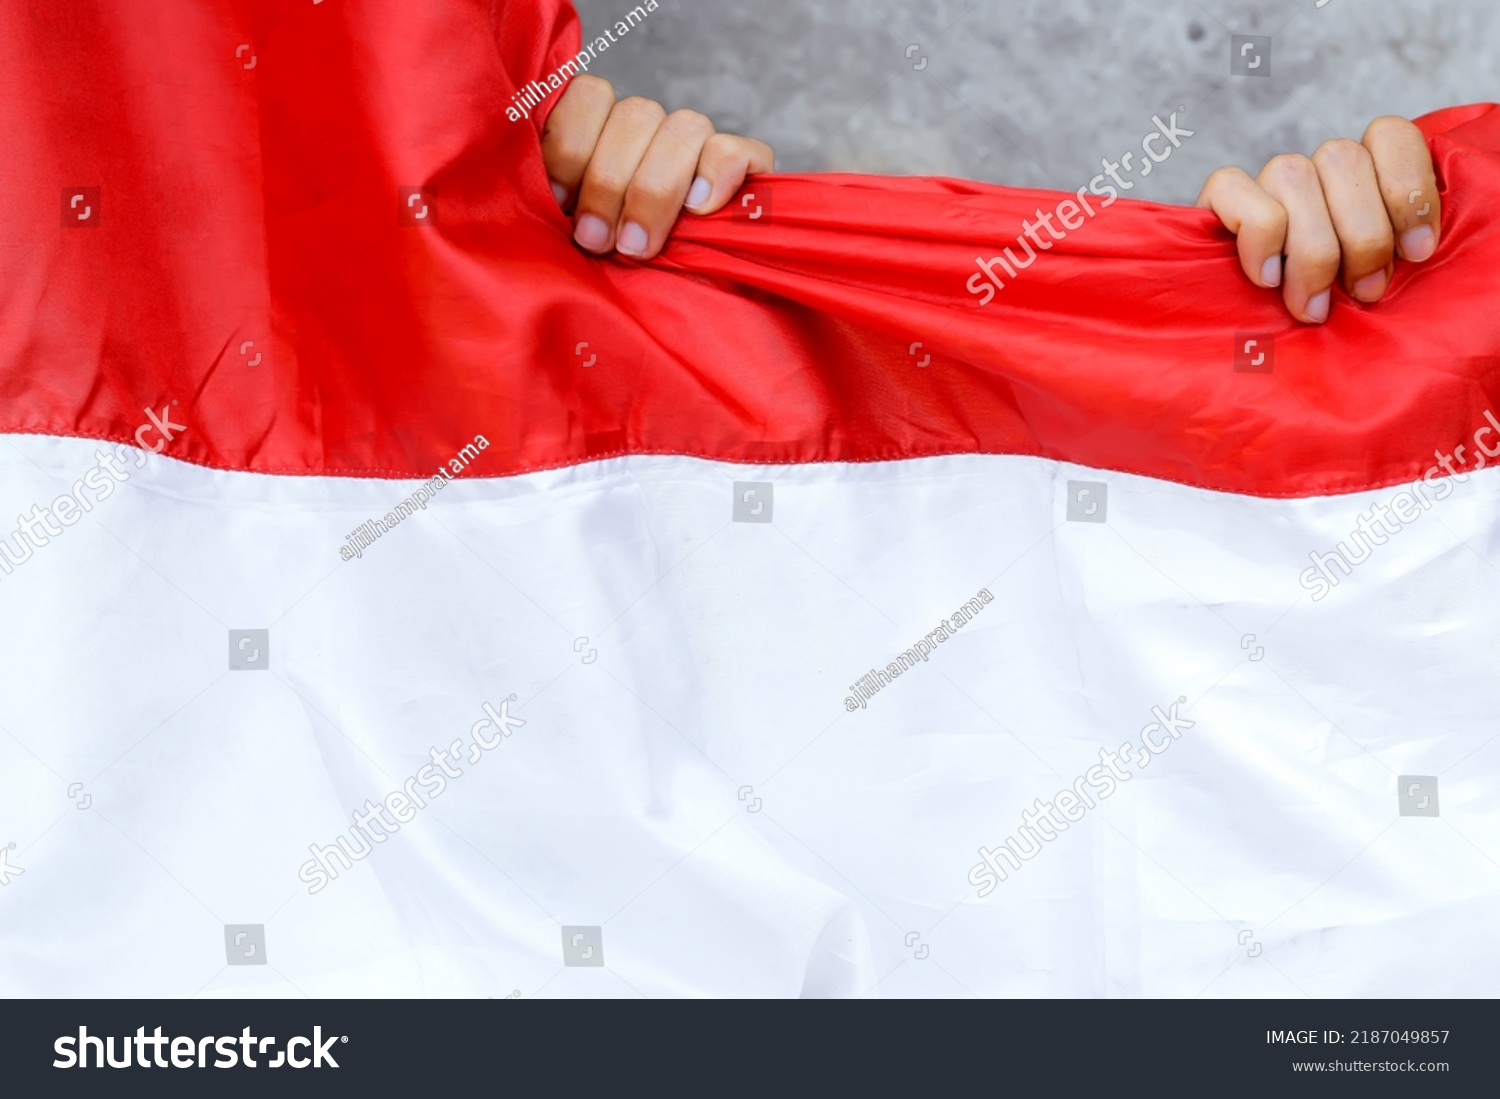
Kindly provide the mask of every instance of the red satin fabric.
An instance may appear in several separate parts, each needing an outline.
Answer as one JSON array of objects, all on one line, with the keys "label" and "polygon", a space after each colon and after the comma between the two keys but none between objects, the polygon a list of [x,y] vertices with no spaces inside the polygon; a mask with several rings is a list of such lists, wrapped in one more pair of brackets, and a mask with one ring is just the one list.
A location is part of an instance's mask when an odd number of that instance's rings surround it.
[{"label": "red satin fabric", "polygon": [[[1239,493],[1283,496],[1353,491],[1415,478],[1500,408],[1500,222],[1500,112],[1482,104],[1424,118],[1444,188],[1444,237],[1437,258],[1418,268],[1401,263],[1386,301],[1368,310],[1337,293],[1330,323],[1305,328],[1239,273],[1232,239],[1207,212],[1120,200],[1045,254],[985,306],[964,289],[977,257],[991,257],[1061,196],[947,180],[785,175],[754,181],[774,194],[770,218],[685,217],[663,257],[650,264],[583,256],[551,197],[539,155],[537,123],[506,119],[513,92],[578,51],[578,20],[564,3],[467,0],[83,0],[0,7],[0,192],[0,430],[129,440],[152,407],[189,426],[166,453],[202,465],[267,473],[426,476],[480,432],[492,445],[468,476],[511,474],[626,453],[668,453],[756,463],[901,459],[957,452],[1040,455]],[[1231,360],[1238,332],[1277,336],[1273,374],[1235,373]],[[405,188],[420,188],[435,224],[399,224]],[[70,193],[96,201],[94,228],[65,227]]]}]

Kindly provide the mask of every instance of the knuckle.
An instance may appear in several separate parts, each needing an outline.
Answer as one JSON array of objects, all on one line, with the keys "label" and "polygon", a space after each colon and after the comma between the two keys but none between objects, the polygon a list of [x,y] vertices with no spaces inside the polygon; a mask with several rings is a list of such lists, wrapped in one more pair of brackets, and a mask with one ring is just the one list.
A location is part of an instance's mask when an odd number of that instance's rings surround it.
[{"label": "knuckle", "polygon": [[1316,177],[1316,169],[1311,160],[1302,154],[1284,153],[1273,157],[1264,167],[1263,174],[1266,179],[1295,184],[1310,181]]},{"label": "knuckle", "polygon": [[666,123],[678,132],[686,134],[702,134],[705,138],[714,132],[713,122],[705,115],[698,111],[690,109],[679,109],[666,116]]},{"label": "knuckle", "polygon": [[591,155],[592,145],[573,134],[549,132],[544,139],[544,155],[550,164],[581,171]]},{"label": "knuckle", "polygon": [[611,169],[591,165],[586,175],[585,184],[589,191],[595,194],[602,194],[617,197],[624,194],[631,182],[630,177]]},{"label": "knuckle", "polygon": [[1298,250],[1298,257],[1305,265],[1319,272],[1330,273],[1335,272],[1341,263],[1342,253],[1337,244],[1329,242],[1319,242],[1305,247]]},{"label": "knuckle", "polygon": [[613,104],[615,97],[613,85],[607,80],[592,74],[585,74],[576,75],[571,82],[572,88],[577,90],[578,94],[588,96],[592,99],[603,99]]},{"label": "knuckle", "polygon": [[1336,138],[1325,142],[1315,151],[1312,160],[1319,170],[1345,171],[1356,168],[1369,161],[1371,156],[1366,148],[1359,143],[1347,138]]},{"label": "knuckle", "polygon": [[677,193],[675,189],[658,180],[648,179],[637,179],[631,183],[626,195],[625,205],[628,210],[643,209],[657,209],[667,205],[675,198]]},{"label": "knuckle", "polygon": [[574,77],[572,83],[579,87],[587,89],[604,89],[613,93],[613,85],[609,80],[592,73],[581,73]]},{"label": "knuckle", "polygon": [[1407,138],[1415,134],[1420,136],[1421,131],[1413,122],[1400,116],[1392,115],[1379,116],[1371,122],[1365,131],[1364,138],[1366,142],[1382,142]]},{"label": "knuckle", "polygon": [[1278,203],[1272,202],[1253,211],[1246,219],[1246,224],[1260,235],[1277,237],[1284,239],[1288,226],[1288,216],[1286,210]]},{"label": "knuckle", "polygon": [[641,96],[632,96],[618,101],[615,106],[615,111],[624,115],[629,118],[644,121],[654,121],[659,123],[665,117],[666,113],[660,103]]},{"label": "knuckle", "polygon": [[722,133],[715,133],[706,140],[703,152],[705,156],[720,160],[732,159],[737,149],[737,140],[733,135]]},{"label": "knuckle", "polygon": [[1383,232],[1375,231],[1359,235],[1344,242],[1344,252],[1350,256],[1362,259],[1372,259],[1391,254],[1394,250],[1394,235],[1389,231]]},{"label": "knuckle", "polygon": [[1244,183],[1250,181],[1248,174],[1242,169],[1236,166],[1224,166],[1214,170],[1205,181],[1205,189],[1216,192],[1242,188]]}]

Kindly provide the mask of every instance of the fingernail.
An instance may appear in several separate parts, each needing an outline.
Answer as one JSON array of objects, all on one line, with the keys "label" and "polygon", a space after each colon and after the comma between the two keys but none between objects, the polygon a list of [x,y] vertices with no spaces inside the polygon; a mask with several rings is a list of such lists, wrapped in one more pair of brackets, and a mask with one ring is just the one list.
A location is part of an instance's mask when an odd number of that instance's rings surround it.
[{"label": "fingernail", "polygon": [[641,226],[634,222],[627,222],[620,232],[617,244],[617,251],[625,255],[636,256],[643,255],[649,245],[649,237],[647,231]]},{"label": "fingernail", "polygon": [[710,183],[705,177],[699,176],[694,181],[688,194],[685,204],[688,208],[696,208],[706,202],[710,195],[712,188]]},{"label": "fingernail", "polygon": [[560,207],[565,206],[568,195],[568,190],[559,183],[551,180],[550,184],[552,192]]},{"label": "fingernail", "polygon": [[609,225],[601,218],[593,214],[584,214],[579,218],[575,230],[575,241],[584,248],[591,251],[602,251],[607,246],[610,235]]},{"label": "fingernail", "polygon": [[1435,250],[1435,233],[1430,226],[1423,225],[1407,231],[1400,239],[1401,251],[1404,258],[1413,262],[1422,262],[1431,256]]},{"label": "fingernail", "polygon": [[1324,291],[1310,299],[1307,305],[1305,315],[1307,320],[1312,323],[1322,323],[1328,319],[1331,303],[1331,289]]},{"label": "fingernail", "polygon": [[1280,286],[1282,270],[1282,261],[1280,256],[1276,255],[1266,260],[1262,268],[1261,275],[1263,284],[1268,287],[1275,287]]},{"label": "fingernail", "polygon": [[1365,277],[1354,284],[1351,291],[1353,297],[1363,302],[1372,303],[1378,300],[1385,291],[1387,283],[1387,275],[1385,271],[1381,270]]}]

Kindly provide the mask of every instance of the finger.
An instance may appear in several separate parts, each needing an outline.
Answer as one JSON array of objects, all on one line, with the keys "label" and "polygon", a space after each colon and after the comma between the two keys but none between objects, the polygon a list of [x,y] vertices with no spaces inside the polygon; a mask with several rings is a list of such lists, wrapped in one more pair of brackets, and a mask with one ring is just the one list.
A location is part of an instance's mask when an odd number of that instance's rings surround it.
[{"label": "finger", "polygon": [[1268,162],[1257,178],[1259,185],[1285,209],[1288,219],[1285,249],[1283,299],[1292,315],[1308,323],[1321,323],[1327,319],[1331,306],[1331,287],[1337,276],[1341,255],[1338,240],[1326,204],[1316,168],[1307,157],[1284,153]]},{"label": "finger", "polygon": [[614,90],[610,82],[591,75],[582,74],[574,78],[548,117],[541,141],[543,161],[559,205],[566,209],[570,197],[579,185],[615,102]]},{"label": "finger", "polygon": [[668,115],[654,136],[627,190],[620,222],[616,247],[620,253],[638,258],[651,258],[659,252],[682,209],[705,144],[714,134],[713,125],[707,117],[695,111],[681,110]]},{"label": "finger", "polygon": [[1347,292],[1357,300],[1369,303],[1377,302],[1387,288],[1394,258],[1395,239],[1389,215],[1376,178],[1373,158],[1363,145],[1348,139],[1336,139],[1324,143],[1312,156],[1323,192],[1327,209],[1339,241],[1343,284]]},{"label": "finger", "polygon": [[720,133],[708,138],[698,164],[698,173],[686,200],[687,209],[696,214],[709,214],[723,207],[739,189],[747,175],[775,171],[775,155],[770,146],[755,139]]},{"label": "finger", "polygon": [[1287,233],[1287,214],[1284,208],[1240,168],[1226,167],[1217,170],[1208,178],[1196,203],[1197,207],[1213,210],[1228,229],[1236,235],[1239,256],[1244,273],[1256,284],[1268,288],[1280,286],[1282,279],[1282,259]]},{"label": "finger", "polygon": [[1388,115],[1374,120],[1364,134],[1363,145],[1370,152],[1401,257],[1413,262],[1422,262],[1434,254],[1441,231],[1441,202],[1427,141],[1421,130],[1408,120]]},{"label": "finger", "polygon": [[615,104],[584,173],[578,196],[574,238],[581,247],[594,253],[606,253],[614,247],[616,232],[627,189],[666,114],[658,103],[639,97],[630,97]]}]

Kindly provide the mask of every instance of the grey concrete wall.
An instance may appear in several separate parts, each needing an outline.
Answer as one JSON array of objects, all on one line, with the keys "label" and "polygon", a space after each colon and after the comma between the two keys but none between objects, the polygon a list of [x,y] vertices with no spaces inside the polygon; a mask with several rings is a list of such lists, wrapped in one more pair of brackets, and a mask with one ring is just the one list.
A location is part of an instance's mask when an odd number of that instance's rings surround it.
[{"label": "grey concrete wall", "polygon": [[[662,0],[657,11],[599,59],[593,70],[615,83],[621,95],[638,94],[710,114],[720,129],[756,135],[775,146],[781,170],[950,175],[1013,185],[1076,189],[1100,170],[1101,158],[1138,150],[1154,115],[1184,108],[1178,122],[1196,135],[1131,192],[1132,197],[1190,203],[1213,167],[1235,163],[1253,172],[1278,151],[1310,152],[1330,136],[1359,136],[1370,119],[1385,112],[1411,116],[1445,105],[1500,98],[1500,0],[1324,0],[1104,0],[760,0]],[[1231,75],[1231,34],[1270,36],[1269,55],[1246,75]],[[638,0],[575,0],[587,30],[600,31],[633,8]],[[1245,66],[1263,51],[1253,42]]]}]

